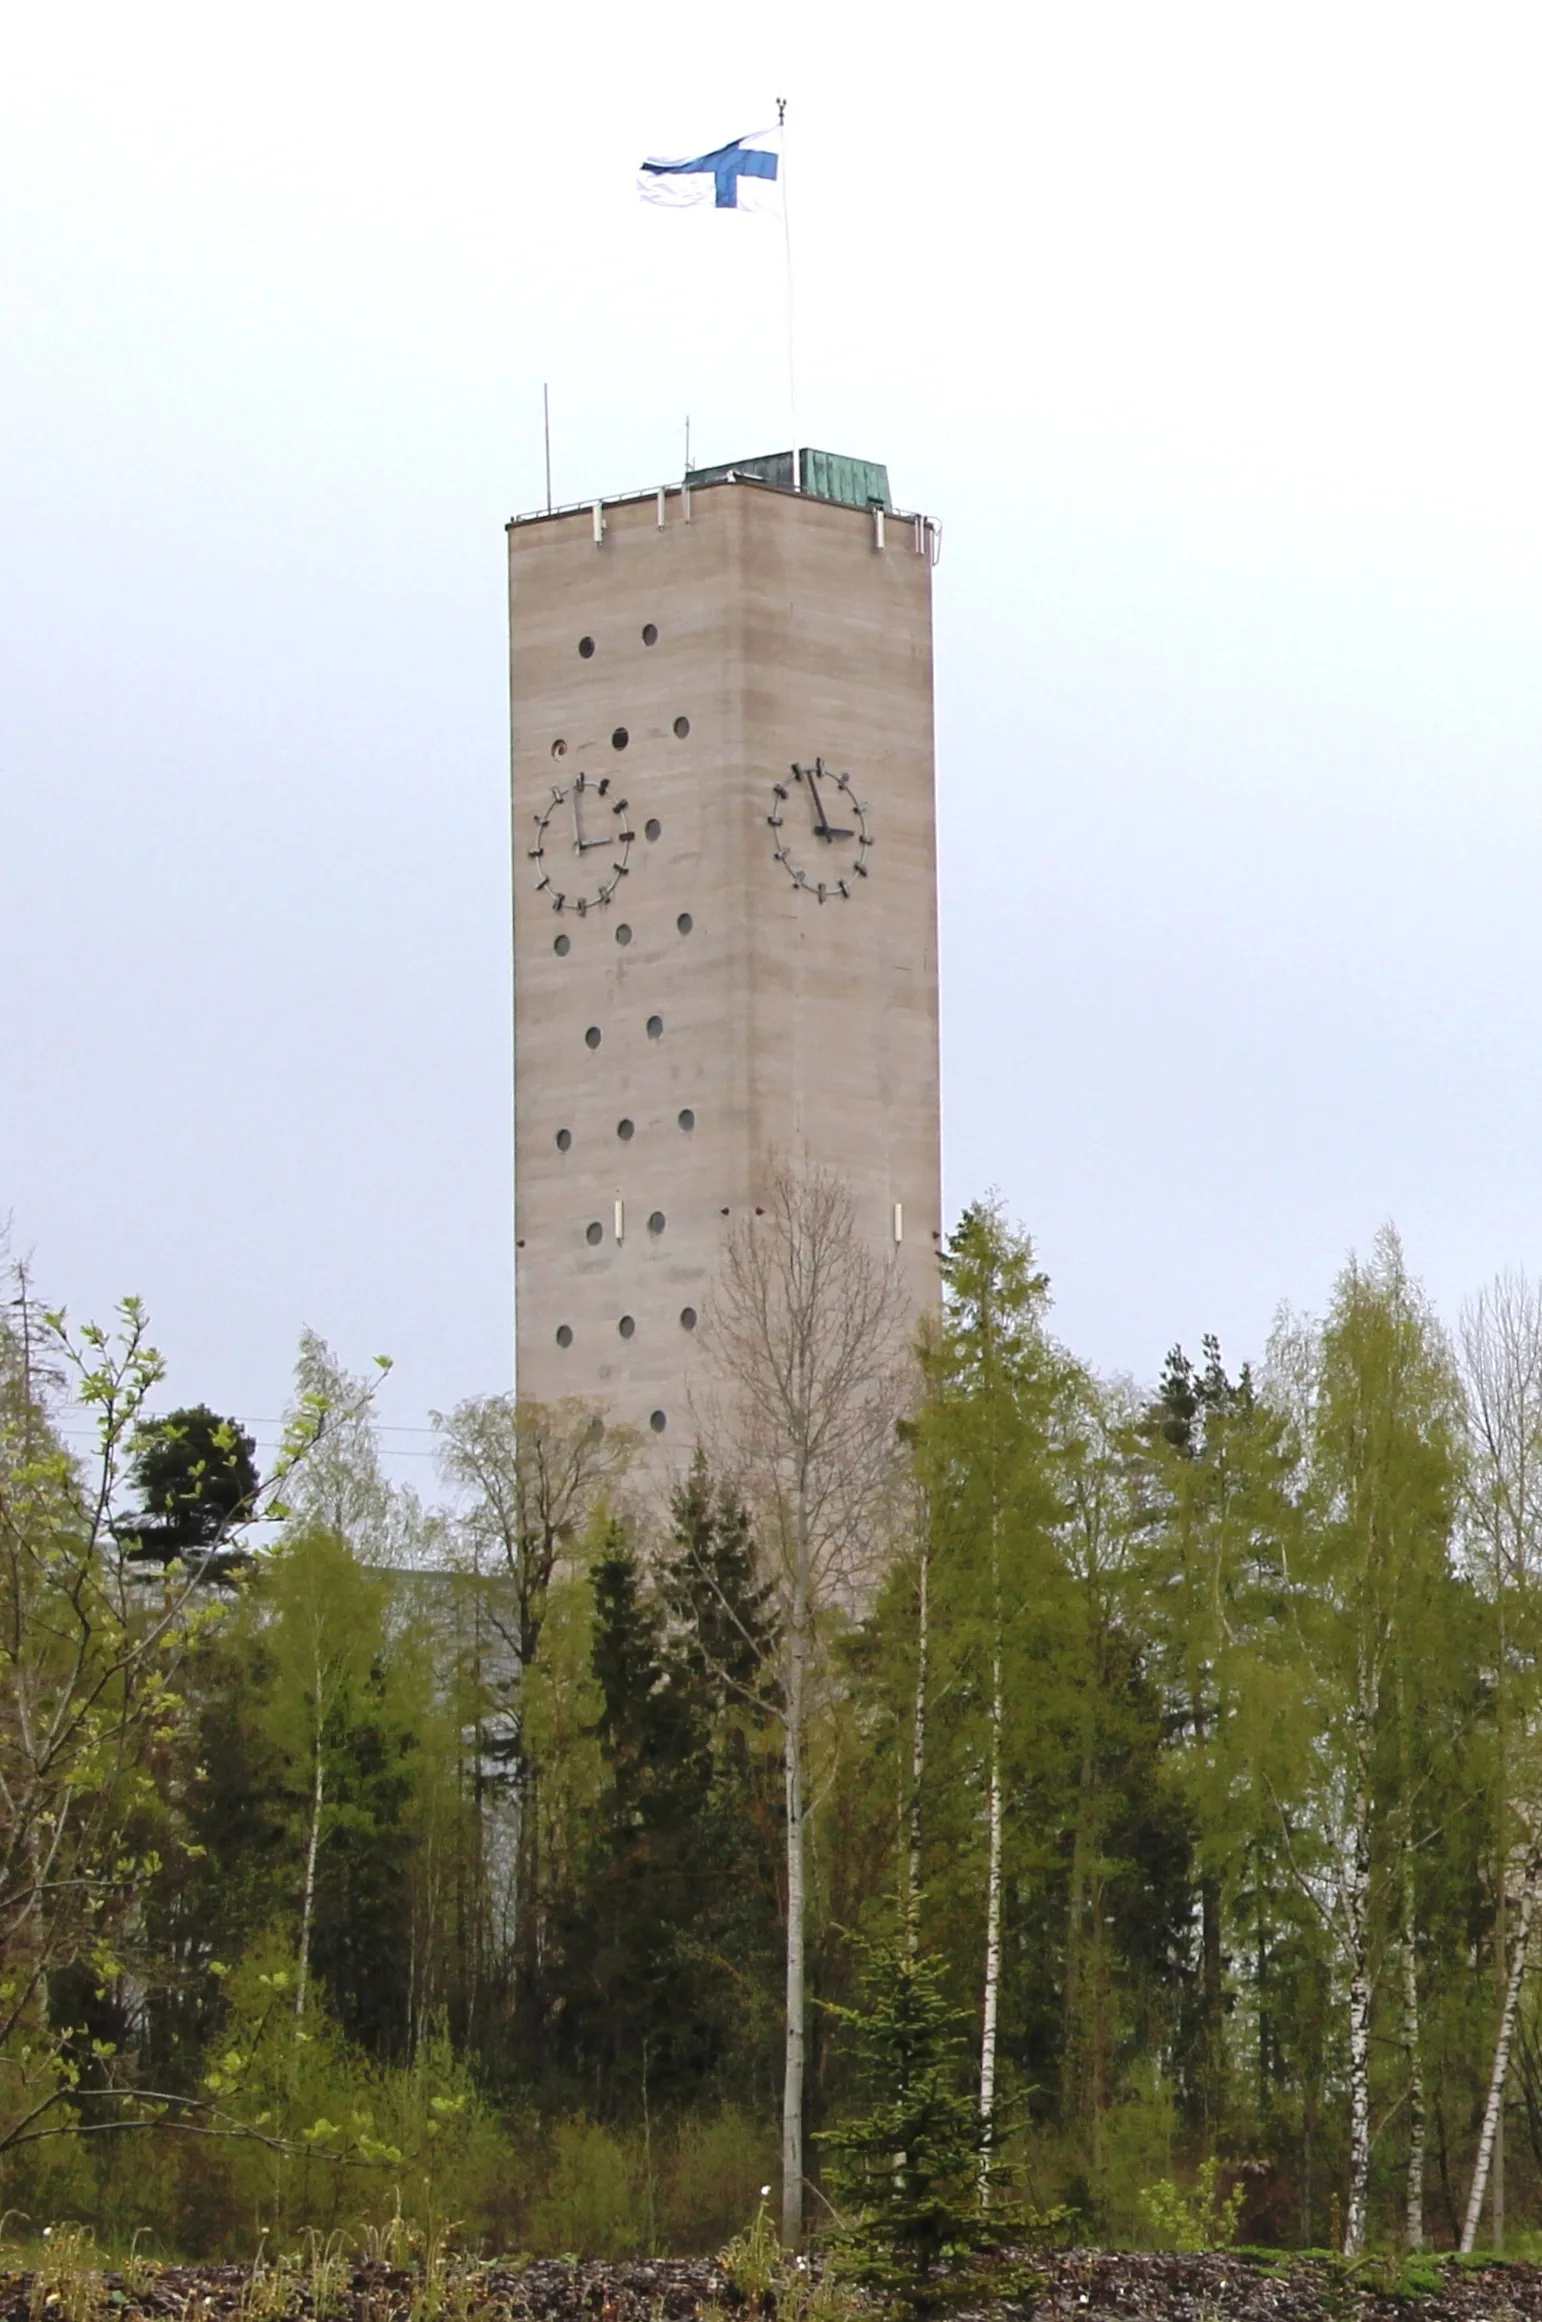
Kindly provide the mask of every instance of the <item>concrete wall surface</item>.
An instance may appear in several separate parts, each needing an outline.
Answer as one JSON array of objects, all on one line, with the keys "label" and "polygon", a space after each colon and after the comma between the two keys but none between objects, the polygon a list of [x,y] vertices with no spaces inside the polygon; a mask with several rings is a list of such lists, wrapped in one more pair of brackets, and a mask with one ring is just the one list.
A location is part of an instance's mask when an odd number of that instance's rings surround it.
[{"label": "concrete wall surface", "polygon": [[[896,1251],[916,1307],[935,1298],[940,1192],[931,570],[924,527],[862,511],[742,481],[605,506],[601,541],[588,509],[510,526],[515,942],[517,1358],[522,1397],[593,1396],[642,1432],[660,1472],[689,1456],[701,1341],[689,1322],[707,1306],[729,1222],[763,1201],[771,1156],[809,1157],[843,1176],[876,1251]],[[820,759],[822,784],[793,776]]]}]

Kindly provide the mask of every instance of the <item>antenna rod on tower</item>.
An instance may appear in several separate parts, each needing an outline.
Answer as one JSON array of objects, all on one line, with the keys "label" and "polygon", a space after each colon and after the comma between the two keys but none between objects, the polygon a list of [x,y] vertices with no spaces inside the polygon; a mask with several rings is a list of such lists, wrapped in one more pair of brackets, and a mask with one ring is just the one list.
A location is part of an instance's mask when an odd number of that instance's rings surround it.
[{"label": "antenna rod on tower", "polygon": [[792,487],[795,493],[802,490],[801,462],[798,443],[793,280],[789,192],[787,180],[787,146],[784,132],[787,101],[780,96],[776,100],[780,148],[779,165],[781,170],[785,268],[785,294],[789,411],[792,438],[791,455]]},{"label": "antenna rod on tower", "polygon": [[553,504],[552,489],[549,396],[549,385],[543,382],[543,420],[545,465],[546,509],[549,515],[552,511]]}]

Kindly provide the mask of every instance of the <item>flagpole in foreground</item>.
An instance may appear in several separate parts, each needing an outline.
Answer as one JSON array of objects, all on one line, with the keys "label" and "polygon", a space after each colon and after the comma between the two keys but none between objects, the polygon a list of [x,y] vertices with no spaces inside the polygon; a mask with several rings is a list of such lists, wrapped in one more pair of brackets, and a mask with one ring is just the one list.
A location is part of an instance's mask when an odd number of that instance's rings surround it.
[{"label": "flagpole in foreground", "polygon": [[786,100],[780,97],[776,100],[780,141],[780,164],[782,175],[782,210],[784,227],[785,297],[789,407],[791,438],[792,485],[795,492],[802,491],[801,458],[798,441],[795,351],[795,318],[788,176],[788,143],[785,132]]}]

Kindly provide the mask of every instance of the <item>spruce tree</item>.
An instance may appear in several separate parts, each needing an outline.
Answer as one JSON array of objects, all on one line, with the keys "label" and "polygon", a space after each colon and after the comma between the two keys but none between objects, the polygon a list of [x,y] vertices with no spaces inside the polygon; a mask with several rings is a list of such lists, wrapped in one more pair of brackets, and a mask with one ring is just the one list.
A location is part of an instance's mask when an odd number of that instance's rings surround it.
[{"label": "spruce tree", "polygon": [[[858,2006],[830,2010],[848,2029],[867,2110],[818,2138],[832,2155],[831,2183],[851,2211],[836,2238],[838,2270],[893,2302],[900,2315],[922,2316],[982,2294],[978,2257],[1001,2242],[1008,2220],[989,2211],[980,2169],[989,2134],[969,2084],[966,2014],[947,2000],[945,1962],[903,1937],[865,1946]],[[990,2289],[997,2296],[1019,2285],[997,2278]]]}]

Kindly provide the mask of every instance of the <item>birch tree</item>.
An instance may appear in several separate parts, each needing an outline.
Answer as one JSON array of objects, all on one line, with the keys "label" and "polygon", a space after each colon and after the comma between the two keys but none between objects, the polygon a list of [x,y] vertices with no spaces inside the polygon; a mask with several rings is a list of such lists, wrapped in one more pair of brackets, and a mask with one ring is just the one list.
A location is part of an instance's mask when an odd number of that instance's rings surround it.
[{"label": "birch tree", "polygon": [[781,2224],[783,2243],[795,2247],[803,2233],[810,1813],[815,1800],[809,1731],[828,1684],[830,1635],[869,1601],[886,1553],[898,1497],[897,1427],[907,1394],[909,1302],[895,1263],[862,1234],[850,1191],[828,1170],[783,1160],[771,1164],[762,1210],[734,1221],[704,1324],[716,1395],[709,1424],[720,1440],[716,1467],[732,1480],[751,1511],[772,1597],[779,1659],[776,1711],[781,1727],[785,1802],[786,1898]]},{"label": "birch tree", "polygon": [[1050,1475],[1053,1416],[1065,1397],[1071,1368],[1047,1337],[1048,1279],[1035,1265],[1030,1239],[1008,1227],[998,1203],[972,1204],[948,1240],[942,1262],[944,1304],[939,1326],[922,1344],[926,1394],[916,1429],[917,1465],[955,1616],[962,1612],[985,1709],[981,1754],[986,1806],[979,2088],[982,2196],[990,2187],[995,2133],[1003,1939],[1005,1663],[1008,1623],[1024,1610],[1035,1553],[1040,1560],[1059,1507]]},{"label": "birch tree", "polygon": [[[351,1373],[319,1334],[307,1327],[301,1334],[286,1418],[291,1425],[312,1419],[317,1438],[312,1452],[293,1477],[286,1502],[291,1522],[301,1531],[327,1530],[343,1540],[362,1562],[377,1569],[405,1567],[422,1560],[432,1527],[412,1489],[392,1484],[382,1463],[371,1381],[366,1375]],[[376,1358],[376,1371],[390,1368],[384,1358]]]},{"label": "birch tree", "polygon": [[[1542,1288],[1518,1271],[1499,1276],[1462,1309],[1459,1336],[1471,1455],[1465,1510],[1474,1564],[1492,1604],[1494,1635],[1494,1695],[1498,1774],[1495,1822],[1495,1949],[1500,2015],[1461,2247],[1473,2248],[1487,2186],[1492,2183],[1494,2246],[1502,2247],[1504,2234],[1503,2132],[1505,2092],[1528,1946],[1542,1875],[1542,1767],[1539,1760],[1537,1681],[1542,1577]],[[1516,1888],[1511,1932],[1511,1884]]]},{"label": "birch tree", "polygon": [[[1303,1818],[1290,1833],[1292,1864],[1335,1946],[1347,2001],[1349,2178],[1342,2244],[1346,2256],[1359,2256],[1367,2234],[1372,2142],[1372,2016],[1378,1970],[1377,1923],[1403,1873],[1392,1839],[1384,1753],[1394,1718],[1396,1671],[1411,1669],[1405,1644],[1418,1625],[1420,1600],[1447,1569],[1460,1469],[1460,1398],[1449,1348],[1391,1229],[1383,1229],[1368,1264],[1352,1259],[1342,1272],[1322,1330],[1275,1340],[1276,1367],[1294,1373],[1304,1455],[1301,1525],[1289,1578],[1300,1683],[1306,1688],[1315,1740],[1303,1786]],[[1406,1958],[1415,1931],[1402,1922]]]},{"label": "birch tree", "polygon": [[[373,1873],[365,1882],[379,1913],[371,1943],[391,1950],[409,1916],[404,1810],[421,1754],[403,1690],[413,1640],[391,1636],[389,1579],[365,1566],[337,1533],[291,1529],[276,1551],[264,1560],[239,1626],[263,1678],[257,1719],[281,1766],[298,1890],[294,1897],[296,1969],[292,2014],[302,2028],[322,1985],[330,1985],[330,2005],[351,2034],[359,2028],[361,2005],[350,1951],[365,1931],[349,1926],[350,1872],[367,1860]],[[390,2021],[395,2045],[404,2044],[409,2024],[405,1981],[384,2001],[375,1993],[370,2017]]]}]

